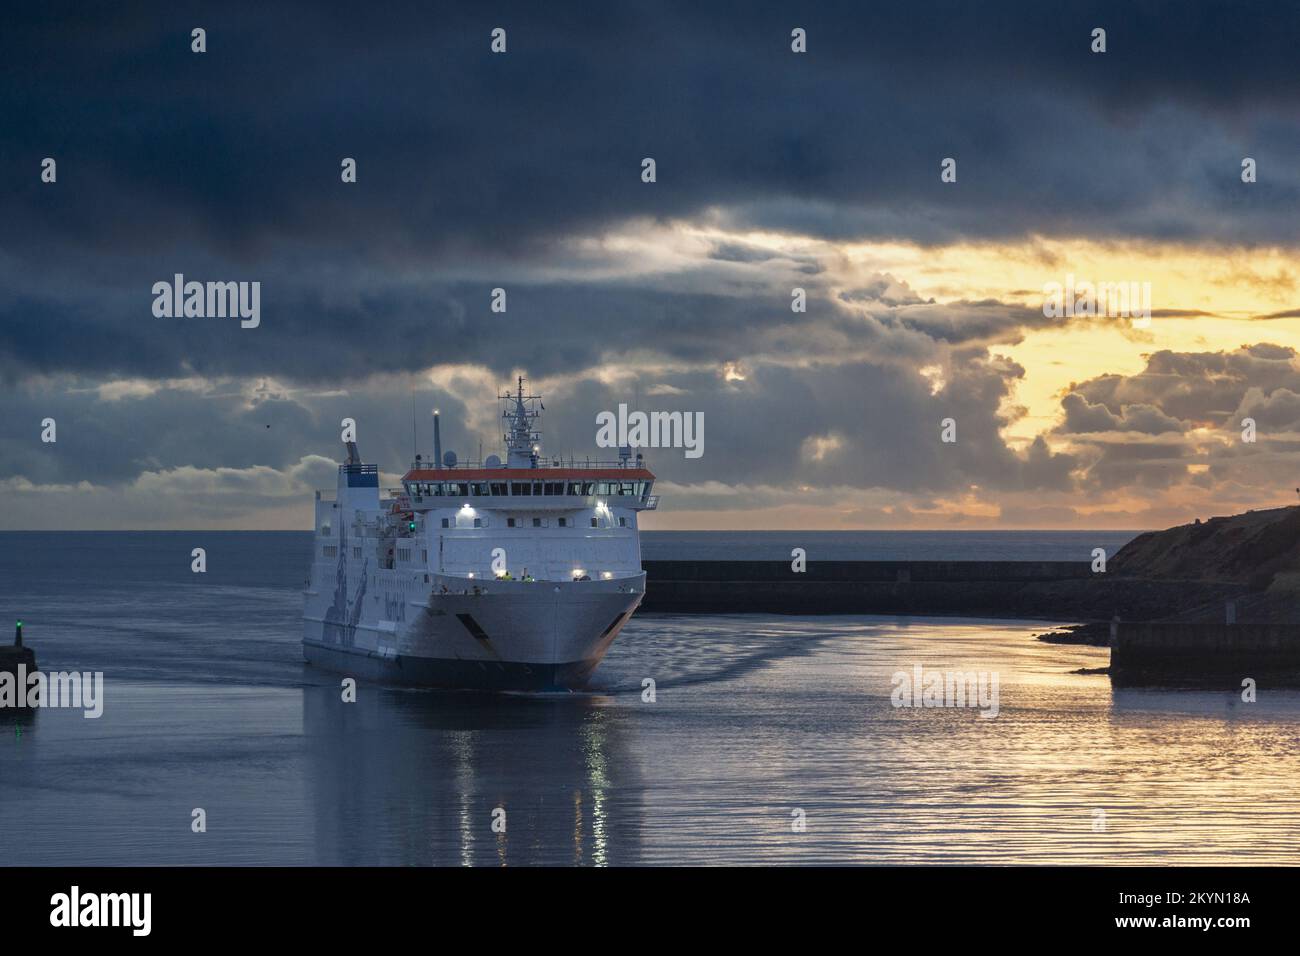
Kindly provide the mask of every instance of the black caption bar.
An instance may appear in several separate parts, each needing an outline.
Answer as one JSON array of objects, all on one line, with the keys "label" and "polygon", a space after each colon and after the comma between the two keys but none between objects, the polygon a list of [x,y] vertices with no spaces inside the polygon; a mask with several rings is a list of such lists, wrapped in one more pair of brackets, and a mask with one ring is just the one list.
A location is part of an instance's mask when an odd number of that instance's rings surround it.
[{"label": "black caption bar", "polygon": [[929,925],[1004,932],[1026,926],[1068,937],[1129,936],[1150,941],[1198,935],[1230,943],[1260,929],[1285,927],[1298,871],[1292,869],[1182,868],[970,868],[808,868],[549,870],[515,868],[495,870],[364,868],[0,868],[5,938],[77,936],[124,942],[238,942],[279,934],[303,942],[369,942],[392,933],[426,933],[435,925],[451,932],[488,932],[495,944],[509,934],[555,933],[562,925],[590,940],[592,932],[689,934],[691,925],[761,936],[773,919],[823,932],[837,930],[888,937]]}]

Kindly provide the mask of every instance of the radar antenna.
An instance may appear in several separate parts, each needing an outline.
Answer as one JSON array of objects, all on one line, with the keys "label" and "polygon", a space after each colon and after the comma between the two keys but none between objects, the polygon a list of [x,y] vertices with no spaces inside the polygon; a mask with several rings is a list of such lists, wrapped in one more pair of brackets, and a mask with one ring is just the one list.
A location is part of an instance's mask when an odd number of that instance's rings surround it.
[{"label": "radar antenna", "polygon": [[506,423],[506,431],[502,434],[507,451],[506,468],[536,468],[540,451],[541,434],[535,425],[540,416],[540,395],[524,394],[524,376],[518,376],[516,389],[513,393],[508,389],[497,397],[506,403],[501,416]]}]

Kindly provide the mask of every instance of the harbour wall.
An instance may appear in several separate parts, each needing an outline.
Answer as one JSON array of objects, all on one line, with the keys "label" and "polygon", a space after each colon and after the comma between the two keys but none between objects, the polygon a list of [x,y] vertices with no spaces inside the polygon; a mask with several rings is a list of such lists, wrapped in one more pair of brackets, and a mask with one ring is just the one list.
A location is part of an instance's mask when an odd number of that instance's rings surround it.
[{"label": "harbour wall", "polygon": [[1191,599],[1204,600],[1205,585],[1198,584],[1193,593],[1184,582],[1154,582],[1093,573],[1089,562],[1039,561],[810,561],[803,572],[794,571],[789,561],[643,561],[648,578],[643,613],[903,614],[1035,618],[1063,621],[1109,620],[1113,616],[1147,619],[1178,612]]},{"label": "harbour wall", "polygon": [[[1300,613],[1257,613],[1265,597],[1236,582],[1152,579],[1117,573],[1093,573],[1089,562],[1011,561],[814,561],[798,573],[785,561],[646,561],[647,587],[641,613],[782,614],[815,615],[854,614],[957,616],[1040,620],[1058,623],[1115,622],[1111,640],[1111,675],[1117,684],[1160,685],[1185,681],[1237,687],[1244,676],[1286,677],[1288,684],[1300,682],[1300,636],[1293,622]],[[1247,616],[1229,623],[1228,603]]]},{"label": "harbour wall", "polygon": [[1181,679],[1222,683],[1226,688],[1240,690],[1242,678],[1286,678],[1286,684],[1293,686],[1300,677],[1300,645],[1294,624],[1271,620],[1228,623],[1222,618],[1217,622],[1138,622],[1121,624],[1112,638],[1110,673],[1117,684],[1139,685]]}]

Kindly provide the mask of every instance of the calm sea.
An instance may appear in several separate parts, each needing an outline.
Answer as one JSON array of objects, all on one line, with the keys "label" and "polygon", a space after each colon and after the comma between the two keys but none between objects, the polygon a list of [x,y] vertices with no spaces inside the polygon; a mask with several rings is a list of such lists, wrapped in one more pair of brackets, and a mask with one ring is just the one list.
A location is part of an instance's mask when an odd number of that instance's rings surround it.
[{"label": "calm sea", "polygon": [[[362,686],[356,704],[341,703],[337,678],[300,663],[298,615],[310,538],[297,534],[167,532],[123,534],[0,534],[0,614],[22,618],[43,670],[101,670],[107,675],[105,710],[98,721],[58,709],[0,722],[0,862],[14,864],[620,864],[811,862],[848,863],[1300,863],[1300,693],[1261,687],[1258,703],[1203,691],[1113,690],[1106,677],[1073,672],[1106,664],[1106,649],[1045,645],[1031,639],[1042,624],[949,619],[638,616],[627,626],[585,694],[484,696]],[[786,556],[794,545],[827,557],[1074,558],[1108,542],[1107,535],[646,534],[646,557]],[[999,713],[989,720],[972,708],[893,708],[892,676],[917,666],[999,675]],[[207,548],[209,573],[190,573],[190,548]],[[195,808],[206,811],[206,833],[190,831]],[[497,809],[505,810],[505,833],[491,829]],[[655,681],[655,701],[643,700],[644,679]]]}]

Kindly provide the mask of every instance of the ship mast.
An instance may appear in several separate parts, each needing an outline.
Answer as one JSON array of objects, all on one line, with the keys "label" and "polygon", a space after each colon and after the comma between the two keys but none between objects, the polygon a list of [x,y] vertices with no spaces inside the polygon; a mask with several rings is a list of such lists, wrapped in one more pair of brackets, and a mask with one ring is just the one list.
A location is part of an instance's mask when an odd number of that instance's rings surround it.
[{"label": "ship mast", "polygon": [[540,449],[540,434],[535,425],[540,413],[535,406],[539,404],[539,396],[523,393],[524,378],[519,376],[515,393],[506,392],[497,396],[507,403],[502,415],[507,424],[507,431],[502,435],[507,451],[506,468],[536,468]]}]

